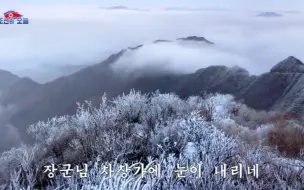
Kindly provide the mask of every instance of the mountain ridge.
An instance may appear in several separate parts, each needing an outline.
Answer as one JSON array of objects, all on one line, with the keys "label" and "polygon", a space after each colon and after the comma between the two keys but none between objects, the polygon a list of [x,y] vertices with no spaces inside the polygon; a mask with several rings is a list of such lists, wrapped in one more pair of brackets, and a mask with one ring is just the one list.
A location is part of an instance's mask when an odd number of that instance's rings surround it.
[{"label": "mountain ridge", "polygon": [[11,86],[13,84],[21,78],[16,75],[8,71],[2,70],[0,68],[0,92],[5,90]]},{"label": "mountain ridge", "polygon": [[[41,120],[46,120],[57,115],[75,114],[76,108],[76,102],[82,102],[86,100],[92,101],[93,105],[99,105],[102,94],[106,93],[110,99],[123,93],[127,93],[132,89],[138,90],[147,93],[158,90],[163,93],[168,93],[173,92],[183,98],[186,98],[193,95],[199,95],[205,93],[216,93],[231,94],[235,96],[237,100],[243,100],[245,104],[253,108],[261,110],[279,110],[283,112],[292,112],[296,111],[304,114],[304,99],[301,95],[304,91],[302,87],[304,83],[304,74],[292,71],[288,73],[272,72],[270,71],[258,76],[252,75],[245,69],[240,67],[212,66],[200,69],[193,73],[189,74],[182,74],[164,73],[146,76],[144,75],[134,78],[127,78],[119,73],[117,74],[111,66],[122,57],[127,50],[135,51],[143,46],[138,46],[134,49],[126,48],[110,56],[102,62],[88,67],[68,76],[61,77],[51,82],[35,87],[35,90],[30,89],[26,97],[22,97],[21,100],[25,101],[30,98],[31,101],[24,103],[21,107],[8,121],[19,129],[24,135],[27,126]],[[8,103],[13,104],[21,105],[16,99]],[[293,64],[290,58],[286,62]],[[0,105],[5,100],[0,98]],[[275,68],[282,63],[280,62],[273,67]],[[10,97],[13,95],[7,94],[6,97]],[[288,105],[283,103],[288,101]]]}]

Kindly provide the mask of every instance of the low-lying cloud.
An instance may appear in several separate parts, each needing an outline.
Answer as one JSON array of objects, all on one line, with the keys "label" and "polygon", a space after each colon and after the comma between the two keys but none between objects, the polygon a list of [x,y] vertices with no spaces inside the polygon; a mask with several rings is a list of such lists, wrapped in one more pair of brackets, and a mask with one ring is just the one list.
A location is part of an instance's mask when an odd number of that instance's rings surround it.
[{"label": "low-lying cloud", "polygon": [[136,50],[130,50],[125,53],[114,65],[114,69],[119,70],[126,72],[131,72],[138,69],[148,71],[152,70],[158,72],[168,72],[172,71],[176,73],[181,73],[183,74],[192,73],[201,68],[207,67],[213,65],[225,65],[230,67],[234,66],[241,65],[246,68],[252,67],[250,60],[243,56],[238,55],[220,48],[214,45],[209,45],[202,43],[191,42],[193,45],[181,43],[174,42],[170,43],[146,44],[143,47]]},{"label": "low-lying cloud", "polygon": [[175,44],[148,45],[132,54],[128,54],[126,58],[120,60],[122,67],[129,65],[143,67],[160,61],[171,62],[163,69],[171,69],[182,72],[191,72],[199,68],[211,65],[225,65],[230,66],[237,65],[245,68],[253,74],[259,74],[267,71],[275,64],[288,56],[292,55],[304,60],[304,36],[304,18],[303,14],[286,14],[280,18],[256,18],[256,12],[244,11],[205,12],[169,11],[149,11],[145,12],[135,11],[109,11],[101,10],[96,7],[87,7],[67,8],[52,17],[52,10],[47,11],[43,19],[38,17],[35,11],[20,7],[18,11],[30,18],[30,25],[2,25],[0,32],[1,53],[0,60],[0,69],[5,69],[26,76],[26,68],[40,68],[45,64],[58,66],[68,64],[90,64],[99,63],[109,55],[129,46],[135,46],[143,43],[148,44],[153,41],[159,39],[173,40],[177,38],[195,35],[204,37],[216,44],[214,48],[193,48],[185,47]]}]

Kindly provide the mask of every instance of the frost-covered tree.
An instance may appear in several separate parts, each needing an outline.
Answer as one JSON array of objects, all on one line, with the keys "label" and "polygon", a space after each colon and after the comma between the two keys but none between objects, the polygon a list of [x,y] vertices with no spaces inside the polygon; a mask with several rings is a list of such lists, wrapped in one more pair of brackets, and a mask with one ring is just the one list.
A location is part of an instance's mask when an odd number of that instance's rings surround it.
[{"label": "frost-covered tree", "polygon": [[[231,95],[213,94],[203,98],[196,96],[183,100],[174,94],[162,94],[158,92],[145,95],[133,90],[128,94],[123,94],[110,101],[103,95],[100,107],[95,107],[89,102],[78,104],[78,109],[75,115],[55,117],[43,122],[41,121],[29,127],[28,131],[37,140],[33,146],[22,146],[3,153],[0,159],[0,171],[3,188],[12,189],[108,189],[118,190],[128,189],[247,189],[300,189],[304,181],[304,162],[301,157],[291,158],[285,157],[267,144],[268,133],[276,126],[270,123],[264,122],[258,117],[270,114],[257,112],[236,101]],[[53,179],[49,179],[43,171],[43,166],[52,163],[56,165],[67,163],[74,165],[87,163],[89,167],[88,178],[80,178],[75,174],[70,178],[64,178],[60,175],[56,175]],[[239,164],[248,165],[259,164],[261,173],[259,179],[246,174],[242,179],[229,175],[225,178],[217,176],[214,168],[224,163],[231,167]],[[141,161],[147,167],[153,164],[159,164],[162,169],[159,177],[148,174],[143,177],[131,172],[124,178],[119,170],[120,165],[126,163],[131,165]],[[196,165],[201,164],[201,177],[196,177],[188,172],[184,178],[177,178],[176,169],[177,165]],[[101,174],[101,167],[104,163],[113,165],[114,172],[112,176],[108,177]],[[237,108],[248,112],[235,115],[230,111]],[[249,122],[252,118],[256,122]]]}]

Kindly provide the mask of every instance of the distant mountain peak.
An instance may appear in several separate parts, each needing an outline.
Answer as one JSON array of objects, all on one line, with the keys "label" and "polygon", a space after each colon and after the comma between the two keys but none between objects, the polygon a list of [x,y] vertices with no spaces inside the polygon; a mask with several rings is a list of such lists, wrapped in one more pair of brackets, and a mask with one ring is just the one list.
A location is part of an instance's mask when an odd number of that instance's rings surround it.
[{"label": "distant mountain peak", "polygon": [[259,17],[280,17],[284,16],[280,14],[275,12],[263,12],[257,15]]},{"label": "distant mountain peak", "polygon": [[118,6],[114,6],[108,8],[115,9],[128,9],[128,7],[120,5]]},{"label": "distant mountain peak", "polygon": [[293,56],[289,56],[289,57],[280,62],[274,66],[271,70],[271,72],[288,73],[304,73],[304,64],[298,59]]},{"label": "distant mountain peak", "polygon": [[139,45],[132,47],[128,47],[128,49],[132,50],[136,50],[142,47],[143,47],[142,43],[141,45]]},{"label": "distant mountain peak", "polygon": [[155,40],[153,43],[157,44],[158,43],[162,43],[173,42],[169,40],[158,39],[159,40]]},{"label": "distant mountain peak", "polygon": [[128,7],[120,5],[116,6],[104,7],[100,7],[100,9],[111,10],[127,10],[142,11],[148,11],[147,9],[133,8]]},{"label": "distant mountain peak", "polygon": [[190,37],[178,38],[177,39],[177,40],[188,41],[204,42],[208,43],[209,44],[214,44],[214,43],[210,41],[203,37],[193,36],[188,36]]},{"label": "distant mountain peak", "polygon": [[128,7],[119,5],[117,6],[103,7],[99,7],[100,9],[113,10],[123,10],[130,9]]},{"label": "distant mountain peak", "polygon": [[[190,37],[178,38],[175,40],[179,41],[183,41],[200,42],[204,42],[208,44],[214,44],[214,43],[210,41],[203,37],[193,36],[188,36]],[[163,39],[159,39],[154,41],[153,40],[152,44],[169,43],[175,42],[174,41]],[[137,50],[145,46],[143,45],[145,44],[141,44],[136,46],[131,46],[126,49],[130,50]],[[123,51],[122,53],[124,53]]]}]

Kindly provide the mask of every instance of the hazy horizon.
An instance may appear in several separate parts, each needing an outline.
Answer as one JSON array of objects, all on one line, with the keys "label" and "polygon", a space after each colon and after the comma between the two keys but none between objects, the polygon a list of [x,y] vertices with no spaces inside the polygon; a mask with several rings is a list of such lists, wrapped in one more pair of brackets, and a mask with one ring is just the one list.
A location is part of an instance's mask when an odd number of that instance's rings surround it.
[{"label": "hazy horizon", "polygon": [[[230,8],[230,11],[168,11],[157,9],[146,11],[101,10],[97,8],[108,3],[92,4],[66,3],[47,5],[40,4],[33,2],[29,5],[23,5],[16,1],[11,5],[15,5],[14,9],[30,19],[30,25],[1,25],[0,36],[1,47],[0,68],[24,76],[31,75],[26,73],[29,69],[41,70],[46,65],[54,65],[55,67],[63,65],[89,65],[101,62],[108,56],[119,51],[124,48],[141,44],[148,44],[153,41],[159,39],[173,40],[177,38],[196,35],[204,37],[216,44],[216,48],[207,50],[176,46],[152,48],[148,45],[141,52],[148,50],[152,52],[145,52],[143,58],[138,52],[129,61],[138,62],[143,60],[153,64],[153,60],[170,60],[177,61],[176,68],[184,69],[180,60],[184,61],[188,72],[192,72],[198,69],[212,65],[224,65],[231,66],[235,64],[246,69],[252,74],[260,74],[266,72],[278,62],[289,56],[294,56],[304,61],[303,45],[304,39],[301,35],[304,31],[304,15],[300,12],[293,13],[288,11],[301,11],[299,6],[296,10],[296,5],[287,7],[279,6],[268,11],[278,10],[284,16],[279,18],[260,18],[255,16],[264,8],[247,6],[243,9],[230,7],[226,4],[201,4],[196,4],[198,8],[205,7],[213,7]],[[116,1],[111,5],[123,5],[135,8],[145,7],[139,3],[124,3]],[[176,3],[175,7],[190,7],[195,4]],[[171,3],[160,4],[162,8],[168,7]],[[5,12],[5,7],[1,7],[0,11]]]}]

